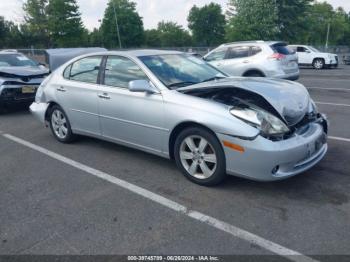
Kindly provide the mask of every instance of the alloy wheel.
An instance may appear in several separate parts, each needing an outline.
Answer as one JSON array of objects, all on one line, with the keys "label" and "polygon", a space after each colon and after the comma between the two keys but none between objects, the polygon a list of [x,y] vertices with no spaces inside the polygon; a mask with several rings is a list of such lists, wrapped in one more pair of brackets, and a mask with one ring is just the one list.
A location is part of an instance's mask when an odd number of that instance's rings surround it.
[{"label": "alloy wheel", "polygon": [[198,179],[206,179],[212,176],[216,170],[217,166],[217,156],[215,151],[213,147],[207,140],[200,136],[189,136],[183,140],[180,146],[180,159],[183,166],[188,173],[192,176]]},{"label": "alloy wheel", "polygon": [[323,68],[323,64],[322,60],[316,60],[314,63],[314,67],[317,69],[322,69]]},{"label": "alloy wheel", "polygon": [[61,139],[65,139],[67,137],[68,131],[67,119],[61,111],[56,109],[52,114],[51,121],[52,127],[56,136]]}]

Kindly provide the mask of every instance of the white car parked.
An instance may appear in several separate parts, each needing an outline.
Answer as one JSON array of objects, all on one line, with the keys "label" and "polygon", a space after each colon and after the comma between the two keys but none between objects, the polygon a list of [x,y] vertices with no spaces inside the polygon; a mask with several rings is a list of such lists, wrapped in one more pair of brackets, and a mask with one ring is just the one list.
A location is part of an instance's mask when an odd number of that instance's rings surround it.
[{"label": "white car parked", "polygon": [[237,42],[224,44],[213,50],[205,56],[203,59],[213,66],[231,76],[258,77],[263,77],[278,78],[292,80],[297,80],[300,74],[297,59],[296,53],[288,48],[286,43],[274,41],[244,41],[242,42]]},{"label": "white car parked", "polygon": [[288,45],[291,49],[295,50],[298,56],[298,61],[299,65],[311,65],[316,69],[322,69],[328,67],[328,68],[333,67],[335,68],[338,67],[338,56],[335,54],[328,53],[324,53],[318,50],[312,46],[302,45]]}]

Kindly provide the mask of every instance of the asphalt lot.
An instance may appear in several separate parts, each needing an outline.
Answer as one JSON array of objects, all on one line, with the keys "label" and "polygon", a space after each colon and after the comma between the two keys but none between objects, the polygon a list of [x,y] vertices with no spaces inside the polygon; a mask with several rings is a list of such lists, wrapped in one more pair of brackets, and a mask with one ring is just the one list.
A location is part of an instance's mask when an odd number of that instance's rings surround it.
[{"label": "asphalt lot", "polygon": [[[329,259],[319,255],[350,255],[350,65],[337,69],[317,71],[303,68],[300,82],[309,88],[311,95],[318,104],[319,110],[327,114],[331,124],[330,129],[329,152],[321,163],[306,173],[284,181],[269,183],[262,183],[231,177],[222,185],[212,188],[201,187],[186,180],[171,161],[121,146],[82,136],[75,144],[65,145],[56,142],[48,129],[43,128],[27,111],[19,108],[0,115],[0,255],[21,254],[129,254],[155,254],[274,255],[273,247],[264,248],[259,241],[270,241],[285,248],[322,261]],[[89,167],[108,175],[126,181],[184,206],[188,209],[200,212],[245,232],[249,232],[260,238],[254,243],[254,237],[247,240],[236,232],[225,232],[209,223],[194,219],[188,213],[178,212],[158,203],[103,179],[83,170]],[[3,134],[9,134],[84,165],[82,169],[10,139]]]}]

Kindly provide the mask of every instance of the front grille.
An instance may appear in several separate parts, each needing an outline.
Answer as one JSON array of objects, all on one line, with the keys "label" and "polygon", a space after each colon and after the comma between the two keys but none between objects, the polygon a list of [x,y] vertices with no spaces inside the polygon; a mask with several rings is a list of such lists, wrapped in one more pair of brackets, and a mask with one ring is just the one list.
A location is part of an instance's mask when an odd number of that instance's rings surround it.
[{"label": "front grille", "polygon": [[291,128],[294,132],[297,131],[302,128],[313,122],[315,122],[320,116],[321,115],[312,112],[311,113],[307,113],[303,118],[303,119],[293,126]]}]

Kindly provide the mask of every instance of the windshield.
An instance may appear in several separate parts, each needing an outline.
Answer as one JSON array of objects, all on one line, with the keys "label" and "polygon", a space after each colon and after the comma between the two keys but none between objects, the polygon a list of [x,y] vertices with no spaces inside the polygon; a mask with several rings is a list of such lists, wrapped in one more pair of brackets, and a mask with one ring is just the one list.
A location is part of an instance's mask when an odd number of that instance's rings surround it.
[{"label": "windshield", "polygon": [[165,55],[143,56],[139,58],[153,73],[166,86],[170,89],[175,89],[203,82],[217,79],[226,77],[226,75],[208,64],[204,61],[193,56],[184,54],[168,54],[170,55]]},{"label": "windshield", "polygon": [[0,67],[8,67],[27,66],[38,66],[38,63],[21,54],[0,54]]},{"label": "windshield", "polygon": [[314,52],[318,52],[319,54],[320,51],[312,46],[308,46],[309,49]]}]

